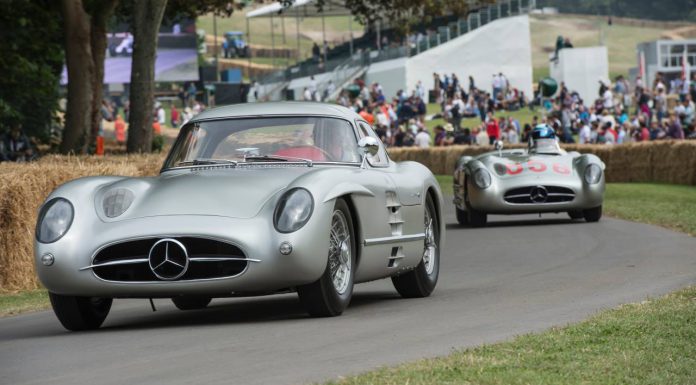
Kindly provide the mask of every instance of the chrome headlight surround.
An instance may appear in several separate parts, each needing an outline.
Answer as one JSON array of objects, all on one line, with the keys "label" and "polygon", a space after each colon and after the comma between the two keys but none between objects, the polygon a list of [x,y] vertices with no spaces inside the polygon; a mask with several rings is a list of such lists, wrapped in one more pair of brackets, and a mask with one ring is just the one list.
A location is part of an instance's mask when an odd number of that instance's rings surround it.
[{"label": "chrome headlight surround", "polygon": [[591,185],[596,184],[601,180],[602,174],[602,170],[600,166],[596,164],[589,164],[585,169],[584,176],[584,180],[586,183]]},{"label": "chrome headlight surround", "polygon": [[478,168],[473,174],[473,181],[476,186],[481,189],[486,189],[491,185],[492,179],[491,174],[484,168]]},{"label": "chrome headlight surround", "polygon": [[35,231],[36,240],[41,243],[47,244],[56,242],[64,236],[71,227],[74,217],[74,207],[66,198],[54,198],[44,204],[40,210]]},{"label": "chrome headlight surround", "polygon": [[108,218],[115,218],[123,214],[130,206],[134,200],[134,194],[131,190],[124,188],[115,188],[106,192],[102,198],[102,213]]},{"label": "chrome headlight surround", "polygon": [[278,202],[274,214],[274,226],[277,231],[281,233],[289,233],[294,232],[302,228],[310,218],[313,212],[314,201],[310,192],[303,188],[294,188],[284,193]]}]

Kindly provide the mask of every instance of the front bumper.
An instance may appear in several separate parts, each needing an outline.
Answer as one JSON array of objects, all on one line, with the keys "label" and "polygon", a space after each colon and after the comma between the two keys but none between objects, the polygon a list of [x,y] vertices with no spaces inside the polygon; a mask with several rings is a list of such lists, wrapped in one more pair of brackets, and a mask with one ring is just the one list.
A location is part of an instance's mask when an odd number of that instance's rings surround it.
[{"label": "front bumper", "polygon": [[[467,186],[468,192],[468,201],[470,206],[479,211],[491,214],[516,214],[571,211],[593,208],[602,205],[605,186],[603,176],[601,181],[597,184],[589,185],[579,180],[533,180],[523,179],[516,181],[503,181],[497,180],[485,189],[481,189],[471,183]],[[575,195],[571,201],[564,202],[526,203],[510,203],[505,200],[505,192],[515,189],[536,186],[553,186],[567,188],[573,191]],[[466,209],[463,198],[455,199],[455,204],[462,209]]]},{"label": "front bumper", "polygon": [[[327,260],[329,219],[316,215],[301,229],[291,234],[282,234],[275,231],[271,220],[259,217],[244,219],[214,216],[175,215],[149,217],[106,223],[93,218],[80,220],[77,215],[72,227],[63,238],[52,244],[35,243],[35,257],[37,273],[42,283],[49,291],[65,295],[119,297],[168,297],[180,295],[201,295],[216,296],[280,290],[316,281],[325,270]],[[170,238],[191,237],[211,238],[234,244],[245,253],[245,257],[258,261],[249,262],[246,269],[235,277],[182,281],[119,282],[102,280],[90,269],[80,270],[91,265],[95,253],[106,245],[133,239],[152,238]],[[282,255],[279,251],[279,245],[283,242],[292,243],[293,249],[289,255]],[[52,266],[44,266],[39,259],[46,253],[53,254],[55,261]]]}]

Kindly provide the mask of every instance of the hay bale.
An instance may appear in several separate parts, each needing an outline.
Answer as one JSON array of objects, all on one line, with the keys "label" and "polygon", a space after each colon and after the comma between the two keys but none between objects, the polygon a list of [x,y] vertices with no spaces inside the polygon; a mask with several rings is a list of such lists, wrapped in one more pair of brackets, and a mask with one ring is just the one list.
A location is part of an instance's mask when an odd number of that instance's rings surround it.
[{"label": "hay bale", "polygon": [[149,171],[158,156],[147,155],[131,157],[116,157],[112,158],[63,156],[48,156],[35,163],[15,164],[0,164],[0,225],[3,230],[0,237],[0,292],[9,292],[37,288],[39,283],[34,270],[33,257],[33,248],[34,230],[38,209],[50,192],[65,182],[85,176],[100,175],[142,176],[144,171]]}]

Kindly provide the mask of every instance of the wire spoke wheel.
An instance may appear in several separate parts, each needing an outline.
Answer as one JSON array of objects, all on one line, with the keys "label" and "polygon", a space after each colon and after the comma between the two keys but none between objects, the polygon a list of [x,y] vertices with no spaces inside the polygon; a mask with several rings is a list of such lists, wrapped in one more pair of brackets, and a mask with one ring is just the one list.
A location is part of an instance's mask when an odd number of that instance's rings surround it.
[{"label": "wire spoke wheel", "polygon": [[335,210],[333,214],[330,234],[329,259],[329,266],[332,282],[335,289],[338,294],[342,294],[346,292],[350,281],[352,263],[350,241],[350,233],[345,215],[339,210]]},{"label": "wire spoke wheel", "polygon": [[355,237],[350,209],[345,199],[338,198],[328,220],[330,220],[328,236],[329,243],[325,269],[318,281],[296,287],[301,302],[309,314],[316,317],[326,317],[340,315],[349,305],[353,292],[354,266],[358,266],[355,259],[356,255]]},{"label": "wire spoke wheel", "polygon": [[425,222],[425,237],[424,242],[423,263],[427,274],[430,275],[433,273],[435,267],[436,261],[435,259],[437,251],[437,244],[435,238],[434,222],[428,207],[426,207],[424,218]]},{"label": "wire spoke wheel", "polygon": [[439,275],[439,253],[440,233],[438,212],[432,197],[428,194],[424,203],[424,236],[422,256],[420,262],[416,267],[409,271],[401,273],[392,277],[392,281],[396,289],[402,297],[409,298],[421,298],[429,296],[433,291],[437,283]]}]

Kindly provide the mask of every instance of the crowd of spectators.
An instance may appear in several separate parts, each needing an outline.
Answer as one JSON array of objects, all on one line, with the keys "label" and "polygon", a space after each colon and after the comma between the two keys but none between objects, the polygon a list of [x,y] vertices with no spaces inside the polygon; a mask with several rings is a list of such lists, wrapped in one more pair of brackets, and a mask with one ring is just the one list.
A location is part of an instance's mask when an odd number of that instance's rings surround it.
[{"label": "crowd of spectators", "polygon": [[652,85],[645,85],[639,77],[633,85],[622,76],[618,76],[613,83],[599,81],[597,98],[590,103],[585,103],[576,92],[571,91],[562,83],[558,96],[543,103],[548,112],[549,122],[556,130],[561,141],[566,142],[613,144],[669,139],[675,140],[688,139],[696,139],[695,115],[696,85],[696,74],[687,82],[678,77],[669,82],[669,88],[663,74],[658,73]]},{"label": "crowd of spectators", "polygon": [[[532,128],[541,123],[546,123],[555,129],[561,142],[588,144],[611,144],[668,139],[696,139],[694,99],[696,101],[696,73],[688,83],[678,78],[667,83],[660,73],[651,86],[646,88],[639,77],[633,85],[621,75],[612,82],[600,81],[596,98],[587,104],[578,93],[570,90],[562,82],[554,98],[542,98],[538,91],[530,101],[523,92],[513,86],[502,72],[493,75],[491,91],[477,89],[475,79],[469,76],[465,85],[456,74],[433,74],[433,87],[429,96],[420,81],[410,93],[400,89],[390,100],[384,95],[382,86],[378,83],[366,84],[361,80],[355,80],[358,95],[351,95],[344,89],[336,102],[353,109],[374,127],[385,144],[389,146],[444,146],[456,144],[491,145],[498,139],[510,144],[526,143]],[[529,108],[532,112],[529,121],[519,122],[510,112]],[[431,119],[443,118],[444,123],[435,125],[431,133],[426,126],[426,115]],[[427,111],[426,102],[429,98],[439,104],[439,111]]]}]

